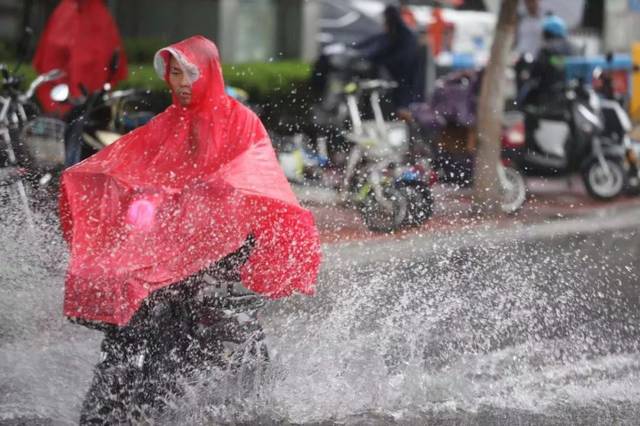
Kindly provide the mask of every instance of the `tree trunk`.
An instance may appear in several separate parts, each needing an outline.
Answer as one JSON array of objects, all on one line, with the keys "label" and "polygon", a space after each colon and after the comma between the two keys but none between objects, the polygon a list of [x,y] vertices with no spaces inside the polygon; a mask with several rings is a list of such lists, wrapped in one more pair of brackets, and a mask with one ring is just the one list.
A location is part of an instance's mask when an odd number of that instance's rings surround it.
[{"label": "tree trunk", "polygon": [[517,21],[517,12],[518,0],[502,0],[489,60],[483,78],[478,106],[477,149],[475,162],[474,191],[473,199],[475,208],[479,213],[497,213],[500,209],[501,189],[498,174],[498,167],[500,163],[501,141],[501,128],[504,112],[505,73],[509,56],[514,40]]}]

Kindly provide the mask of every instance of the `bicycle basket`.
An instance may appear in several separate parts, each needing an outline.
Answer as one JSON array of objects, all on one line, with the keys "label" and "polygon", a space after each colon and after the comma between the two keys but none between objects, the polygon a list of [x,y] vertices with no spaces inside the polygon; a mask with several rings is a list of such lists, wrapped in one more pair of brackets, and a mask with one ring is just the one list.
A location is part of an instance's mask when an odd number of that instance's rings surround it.
[{"label": "bicycle basket", "polygon": [[37,117],[25,124],[21,132],[21,139],[29,154],[36,168],[48,170],[58,168],[64,165],[65,152],[64,145],[64,135],[66,126],[65,122],[58,119],[46,117]]}]

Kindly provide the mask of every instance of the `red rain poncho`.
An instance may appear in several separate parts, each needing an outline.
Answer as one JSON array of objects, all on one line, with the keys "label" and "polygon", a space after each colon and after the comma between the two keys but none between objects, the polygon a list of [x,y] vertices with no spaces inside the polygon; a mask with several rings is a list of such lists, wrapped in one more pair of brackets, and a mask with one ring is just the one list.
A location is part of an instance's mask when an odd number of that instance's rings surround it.
[{"label": "red rain poncho", "polygon": [[193,37],[157,52],[155,63],[157,71],[167,79],[167,67],[172,54],[179,62],[192,82],[192,101],[188,107],[181,107],[174,96],[174,104],[147,124],[122,137],[119,141],[64,172],[62,177],[60,205],[63,234],[70,247],[71,255],[66,281],[64,311],[66,316],[121,325],[126,324],[146,297],[155,290],[184,279],[240,248],[251,233],[257,241],[247,262],[241,269],[242,282],[250,289],[272,298],[298,293],[312,294],[320,263],[319,239],[313,216],[299,205],[280,167],[265,129],[252,111],[226,95],[217,49],[212,42],[203,37]]},{"label": "red rain poncho", "polygon": [[109,82],[114,84],[127,78],[127,63],[124,49],[116,26],[103,0],[62,0],[50,17],[38,45],[33,61],[34,68],[41,74],[54,69],[63,69],[67,74],[65,78],[41,86],[38,90],[37,95],[44,110],[64,112],[69,109],[69,105],[57,104],[50,99],[51,88],[56,84],[65,83],[69,85],[72,98],[81,95],[79,84],[82,83],[90,92],[99,90],[109,78],[108,66],[115,51],[119,49],[120,55],[119,66],[115,75]]}]

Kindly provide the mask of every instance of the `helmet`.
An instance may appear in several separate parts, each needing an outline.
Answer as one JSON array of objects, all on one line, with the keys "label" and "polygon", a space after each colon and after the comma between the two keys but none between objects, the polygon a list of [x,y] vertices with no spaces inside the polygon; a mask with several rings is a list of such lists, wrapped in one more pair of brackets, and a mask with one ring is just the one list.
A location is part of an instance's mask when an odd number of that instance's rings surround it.
[{"label": "helmet", "polygon": [[566,37],[568,32],[566,23],[563,19],[558,16],[554,15],[550,15],[544,18],[542,25],[543,32],[552,36],[562,38]]}]

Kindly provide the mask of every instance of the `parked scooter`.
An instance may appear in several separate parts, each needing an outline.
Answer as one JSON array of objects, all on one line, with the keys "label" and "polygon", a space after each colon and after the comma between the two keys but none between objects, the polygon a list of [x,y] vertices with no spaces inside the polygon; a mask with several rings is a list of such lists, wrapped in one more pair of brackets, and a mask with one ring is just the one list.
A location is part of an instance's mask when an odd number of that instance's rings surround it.
[{"label": "parked scooter", "polygon": [[[432,215],[433,203],[430,186],[433,182],[426,164],[407,164],[407,158],[411,152],[411,142],[407,125],[402,122],[385,122],[381,106],[380,91],[387,91],[396,87],[396,83],[382,80],[369,80],[358,82],[353,82],[344,87],[351,124],[351,131],[346,137],[353,145],[348,157],[341,188],[343,194],[351,194],[351,198],[359,206],[365,222],[370,229],[378,231],[396,230],[402,227],[422,224]],[[373,120],[361,120],[358,97],[363,95],[368,95],[373,115]]]},{"label": "parked scooter", "polygon": [[[475,165],[477,99],[482,74],[475,72],[456,72],[445,76],[438,80],[434,91],[428,103],[417,103],[410,106],[414,121],[420,126],[424,138],[429,140],[433,158],[433,166],[437,174],[439,182],[453,184],[463,187],[472,185]],[[502,125],[501,142],[501,162],[498,166],[498,174],[501,190],[501,209],[506,213],[516,213],[527,199],[527,188],[523,177],[514,164],[524,147],[524,128],[518,115],[510,113],[506,114]]]},{"label": "parked scooter", "polygon": [[[632,124],[628,114],[624,107],[625,103],[624,97],[617,93],[612,73],[607,70],[596,68],[593,74],[594,85],[601,98],[601,103],[602,115],[604,123],[604,135],[615,144],[622,146],[625,153],[625,162],[624,166],[627,173],[627,188],[629,192],[634,193],[640,192],[640,141],[633,140],[630,135],[632,131]],[[607,54],[607,64],[613,63],[613,54]]]},{"label": "parked scooter", "polygon": [[357,50],[338,43],[326,46],[314,65],[314,71],[311,78],[310,84],[317,97],[317,102],[313,104],[312,111],[314,125],[322,127],[322,132],[326,133],[330,128],[335,127],[341,130],[349,119],[349,112],[346,106],[343,90],[350,82],[357,80],[375,79],[381,77],[378,70],[368,61],[362,58],[362,54]]},{"label": "parked scooter", "polygon": [[528,70],[523,66],[520,79],[522,85],[519,91],[517,102],[524,114],[526,148],[522,156],[516,162],[521,170],[527,175],[540,176],[570,176],[575,173],[580,173],[585,186],[589,194],[596,199],[608,200],[620,195],[626,186],[627,176],[625,169],[625,151],[623,147],[607,136],[603,115],[603,106],[599,97],[592,88],[579,81],[573,81],[554,88],[548,93],[539,91],[539,82],[527,78]]},{"label": "parked scooter", "polygon": [[[341,91],[348,114],[349,130],[345,132],[344,137],[349,149],[336,186],[343,202],[359,209],[368,228],[374,231],[387,232],[424,223],[432,214],[433,203],[430,187],[433,181],[427,164],[411,163],[408,158],[411,150],[408,126],[404,123],[385,121],[381,106],[381,93],[396,87],[396,83],[383,80],[363,80],[349,82]],[[279,157],[287,176],[294,180],[310,175],[322,176],[330,163],[327,152],[325,137],[319,137],[315,149],[304,146],[303,138],[299,137],[294,140],[293,149],[280,152]],[[372,111],[373,120],[362,120],[361,101],[367,101]]]},{"label": "parked scooter", "polygon": [[[359,50],[337,43],[323,47],[322,53],[315,63],[310,83],[315,100],[310,107],[307,122],[310,124],[301,130],[315,142],[325,137],[326,152],[331,164],[340,168],[344,167],[346,160],[346,153],[350,148],[350,142],[344,138],[345,132],[349,131],[352,122],[344,93],[344,89],[350,82],[377,79],[390,80],[385,70],[375,66],[364,58]],[[372,118],[369,108],[365,108],[361,111],[366,114],[368,118]],[[383,109],[391,105],[383,104]]]},{"label": "parked scooter", "polygon": [[32,196],[35,190],[47,188],[52,179],[52,175],[62,166],[64,122],[51,118],[39,116],[38,107],[32,100],[36,90],[41,84],[59,79],[65,75],[60,70],[53,70],[36,78],[30,85],[26,92],[21,92],[22,79],[17,72],[18,66],[12,73],[5,65],[0,65],[0,72],[2,79],[2,88],[0,92],[0,186],[6,186],[15,188],[28,222],[32,223]]},{"label": "parked scooter", "polygon": [[[126,133],[148,122],[155,114],[149,110],[149,104],[146,100],[144,92],[135,89],[113,91],[111,84],[105,83],[101,89],[90,94],[84,86],[79,87],[83,93],[83,99],[69,99],[69,88],[64,84],[54,87],[51,96],[55,102],[70,102],[74,106],[65,118],[68,124],[65,134],[65,166],[70,167],[113,143]],[[119,56],[116,51],[109,66],[111,75],[115,74],[118,68]]]},{"label": "parked scooter", "polygon": [[640,188],[640,142],[631,139],[630,134],[632,130],[632,125],[629,116],[617,100],[607,99],[601,99],[601,107],[604,126],[603,137],[608,143],[621,148],[623,155],[626,189],[630,192],[637,193]]},{"label": "parked scooter", "polygon": [[0,121],[1,125],[6,128],[11,140],[11,144],[7,142],[0,153],[0,159],[3,167],[15,165],[28,169],[31,175],[43,174],[59,167],[62,148],[60,134],[65,124],[59,120],[40,116],[39,108],[32,99],[37,89],[44,83],[57,80],[65,75],[62,71],[56,70],[40,75],[32,81],[28,89],[24,93],[20,89],[22,82],[22,77],[17,73],[17,69],[12,72],[5,66],[0,64],[0,71],[2,78],[2,89],[0,93],[1,112]]}]

